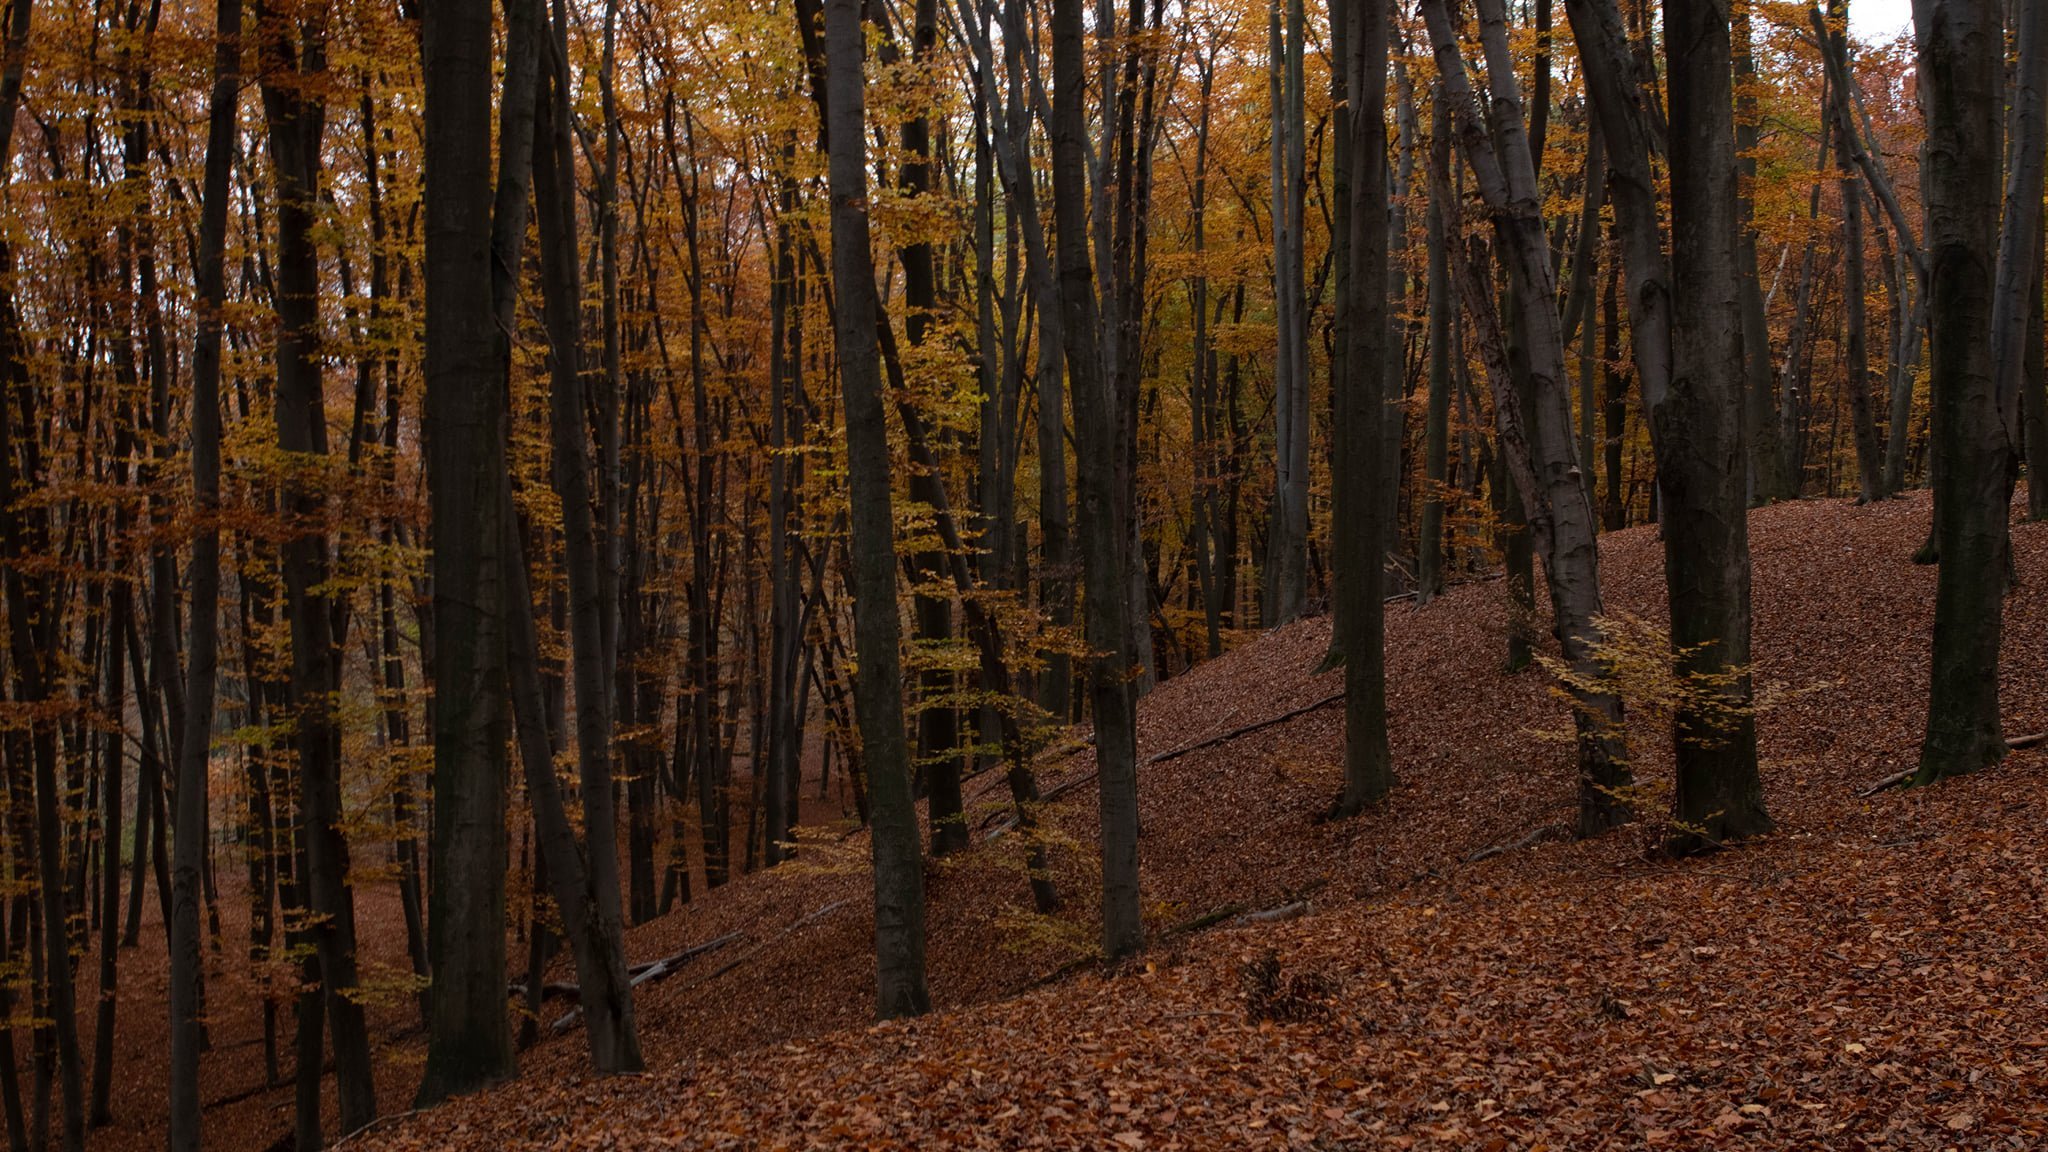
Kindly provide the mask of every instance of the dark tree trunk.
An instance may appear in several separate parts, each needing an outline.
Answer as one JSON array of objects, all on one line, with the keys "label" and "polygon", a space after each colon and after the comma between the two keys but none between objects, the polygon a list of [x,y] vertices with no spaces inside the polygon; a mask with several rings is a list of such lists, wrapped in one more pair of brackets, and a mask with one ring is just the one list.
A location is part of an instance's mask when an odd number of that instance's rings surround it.
[{"label": "dark tree trunk", "polygon": [[1351,22],[1346,31],[1345,87],[1353,96],[1347,119],[1349,134],[1348,288],[1338,336],[1346,345],[1345,374],[1335,393],[1332,569],[1335,576],[1337,643],[1343,654],[1346,701],[1345,784],[1332,815],[1348,818],[1381,799],[1392,789],[1393,776],[1387,732],[1382,593],[1387,503],[1377,489],[1383,480],[1384,374],[1389,370],[1388,273],[1388,174],[1385,101],[1390,15],[1385,0],[1352,0],[1335,17]]},{"label": "dark tree trunk", "polygon": [[492,149],[493,11],[487,0],[445,0],[425,8],[425,171],[426,466],[433,521],[434,786],[428,950],[435,978],[426,1072],[418,1096],[424,1105],[510,1077],[514,1064],[505,997],[506,744],[508,736],[505,611],[503,539],[499,532],[473,530],[510,516],[499,495],[507,473],[505,392],[510,335],[497,329],[499,302],[510,297],[525,233],[539,17],[537,0],[520,0],[506,8],[506,61],[495,199]]},{"label": "dark tree trunk", "polygon": [[1668,389],[1652,404],[1675,669],[1688,687],[1674,714],[1678,840],[1681,847],[1713,846],[1770,830],[1763,804],[1750,682],[1750,580],[1744,428],[1745,362],[1741,318],[1742,280],[1730,41],[1725,5],[1709,0],[1665,0],[1673,233],[1672,377]]},{"label": "dark tree trunk", "polygon": [[824,6],[825,79],[836,340],[844,409],[856,643],[860,666],[855,693],[873,820],[877,1014],[882,1019],[924,1014],[931,1005],[925,979],[925,921],[923,863],[912,793],[903,719],[889,446],[876,346],[880,310],[875,289],[868,218],[865,149],[864,41],[859,0],[827,0]]},{"label": "dark tree trunk", "polygon": [[2025,297],[1994,303],[1994,284],[2004,270],[2013,286],[2035,257],[2021,242],[2039,216],[2030,206],[2018,213],[2008,236],[2010,261],[2003,270],[1999,234],[2004,38],[1998,0],[1929,0],[1916,6],[1920,80],[1928,143],[1923,169],[1929,212],[1930,311],[1932,339],[1933,466],[1936,472],[1934,541],[1939,553],[1928,723],[1915,782],[1924,784],[1987,767],[2005,755],[1999,709],[1999,654],[2008,551],[2012,395],[2002,388],[1993,345],[2001,310],[2024,309]]},{"label": "dark tree trunk", "polygon": [[1115,433],[1119,423],[1102,372],[1094,272],[1090,266],[1087,217],[1087,146],[1084,107],[1085,65],[1079,0],[1054,0],[1052,15],[1054,94],[1051,123],[1061,322],[1077,430],[1082,555],[1086,589],[1086,637],[1090,650],[1090,697],[1094,712],[1102,834],[1103,955],[1114,960],[1143,946],[1139,883],[1134,704],[1129,684],[1129,610],[1123,552],[1127,541],[1118,514]]},{"label": "dark tree trunk", "polygon": [[173,1152],[197,1152],[201,1145],[200,1054],[205,1042],[200,991],[199,874],[207,847],[209,752],[216,692],[220,531],[212,519],[219,506],[222,308],[225,300],[223,262],[239,96],[242,0],[220,0],[216,12],[216,41],[196,276],[198,329],[193,344],[191,453],[195,507],[199,523],[188,573],[192,605],[184,744],[177,752],[176,860],[170,949],[171,1080],[168,1143]]},{"label": "dark tree trunk", "polygon": [[1416,562],[1418,604],[1426,603],[1443,590],[1444,510],[1448,473],[1449,422],[1452,382],[1452,323],[1457,304],[1451,281],[1446,216],[1439,198],[1437,173],[1449,172],[1453,131],[1449,110],[1439,92],[1432,104],[1429,170],[1432,187],[1427,210],[1426,239],[1428,270],[1429,367],[1422,496]]},{"label": "dark tree trunk", "polygon": [[[580,963],[594,1064],[603,1072],[633,1072],[642,1067],[630,989],[625,980],[613,776],[611,765],[614,654],[607,651],[604,545],[594,513],[581,362],[580,292],[568,80],[560,61],[566,60],[568,28],[564,5],[556,0],[552,46],[544,47],[535,121],[533,185],[546,317],[550,332],[552,465],[553,487],[561,506],[563,543],[568,579],[568,613],[585,854],[581,868],[566,867],[558,848],[549,873],[578,886],[570,903],[583,902],[580,916],[563,909],[572,944],[593,959]],[[512,611],[525,609],[524,598],[509,601]]]}]

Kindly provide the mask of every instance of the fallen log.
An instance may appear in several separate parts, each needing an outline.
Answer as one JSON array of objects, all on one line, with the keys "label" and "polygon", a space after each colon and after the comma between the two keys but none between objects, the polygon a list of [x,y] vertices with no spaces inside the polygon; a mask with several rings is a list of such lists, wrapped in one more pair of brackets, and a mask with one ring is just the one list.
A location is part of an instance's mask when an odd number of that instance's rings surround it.
[{"label": "fallen log", "polygon": [[1499,843],[1469,854],[1464,858],[1466,863],[1475,863],[1500,855],[1532,846],[1537,843],[1553,839],[1560,839],[1568,836],[1568,830],[1561,824],[1551,824],[1539,827],[1511,842]]},{"label": "fallen log", "polygon": [[[745,937],[744,932],[732,932],[666,957],[628,967],[630,987],[637,987],[650,981],[664,979],[692,959],[719,949]],[[579,1005],[552,1023],[551,1030],[557,1033],[566,1031],[582,1016],[583,1008]],[[577,994],[580,1001],[580,989]]]},{"label": "fallen log", "polygon": [[1231,921],[1232,926],[1246,926],[1282,922],[1300,918],[1310,913],[1311,905],[1307,898],[1276,907],[1244,913]]},{"label": "fallen log", "polygon": [[[1867,799],[1892,788],[1902,786],[1911,781],[1918,771],[1917,765],[1877,780],[1857,793],[1857,799]],[[2006,742],[2007,751],[2022,751],[2048,743],[2048,730],[2014,737]]]},{"label": "fallen log", "polygon": [[1166,762],[1202,750],[1284,723],[1343,700],[1346,695],[1341,689],[1315,701],[1280,714],[1234,728],[1223,733],[1174,749],[1155,754],[1144,761],[1149,765]]},{"label": "fallen log", "polygon": [[628,969],[632,987],[666,978],[682,965],[697,957],[722,948],[745,937],[743,932],[735,931],[683,950],[671,956],[634,966]]}]

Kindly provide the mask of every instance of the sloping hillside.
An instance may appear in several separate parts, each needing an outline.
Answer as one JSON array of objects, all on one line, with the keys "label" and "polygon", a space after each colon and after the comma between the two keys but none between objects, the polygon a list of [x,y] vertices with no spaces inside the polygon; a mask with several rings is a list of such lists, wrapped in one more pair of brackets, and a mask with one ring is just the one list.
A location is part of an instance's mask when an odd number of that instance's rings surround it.
[{"label": "sloping hillside", "polygon": [[[1317,820],[1338,785],[1342,712],[1332,707],[1141,768],[1144,876],[1156,945],[1140,964],[1061,975],[1072,939],[1090,938],[1091,785],[1074,789],[1057,809],[1059,878],[1070,905],[1055,931],[1034,923],[1008,837],[932,874],[932,1018],[871,1028],[864,837],[806,851],[807,865],[736,882],[628,939],[636,959],[742,931],[746,936],[641,992],[649,1076],[605,1082],[584,1079],[579,1036],[561,1036],[528,1055],[520,1084],[400,1122],[365,1139],[379,1148],[754,1147],[1294,1146],[1609,1147],[1779,1144],[2023,1146],[2048,1133],[2048,1005],[2040,753],[2017,752],[2000,771],[1925,793],[1856,794],[1912,759],[1922,718],[1934,573],[1906,559],[1926,530],[1925,497],[1867,508],[1810,501],[1755,513],[1757,677],[1780,702],[1760,719],[1775,836],[1719,857],[1674,864],[1646,859],[1638,829],[1583,844],[1543,841],[1467,861],[1567,816],[1571,791],[1564,707],[1539,671],[1503,674],[1504,589],[1497,583],[1465,586],[1425,608],[1389,608],[1389,688],[1400,787],[1384,808],[1344,824]],[[1313,619],[1258,640],[1156,691],[1140,708],[1142,758],[1329,698],[1338,677],[1317,675],[1328,626]],[[2048,529],[2017,528],[2021,583],[2008,612],[2007,733],[2048,729],[2043,637]],[[1609,536],[1603,548],[1609,611],[1657,619],[1663,589],[1653,529]],[[1308,917],[1173,933],[1218,911],[1282,906],[1307,895]],[[1086,751],[1044,767],[1048,787],[1089,770]],[[1644,726],[1637,755],[1650,772],[1659,734]]]}]

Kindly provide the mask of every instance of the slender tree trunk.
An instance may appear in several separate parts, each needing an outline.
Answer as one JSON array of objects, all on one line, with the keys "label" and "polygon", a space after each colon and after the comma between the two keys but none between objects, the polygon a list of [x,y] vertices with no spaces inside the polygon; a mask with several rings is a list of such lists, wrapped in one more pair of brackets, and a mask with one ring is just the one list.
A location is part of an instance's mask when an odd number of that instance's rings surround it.
[{"label": "slender tree trunk", "polygon": [[873,819],[877,1015],[883,1019],[924,1014],[931,1007],[925,979],[925,908],[922,854],[912,796],[899,684],[901,680],[888,437],[876,349],[876,327],[880,317],[871,252],[864,139],[863,37],[859,0],[825,0],[826,128],[828,139],[836,341],[844,408],[856,640],[860,669],[855,692]]},{"label": "slender tree trunk", "polygon": [[1759,504],[1791,498],[1782,469],[1783,460],[1775,400],[1768,320],[1760,277],[1754,210],[1758,173],[1756,154],[1760,139],[1759,81],[1755,61],[1752,4],[1730,5],[1732,51],[1734,55],[1735,147],[1738,169],[1738,251],[1745,364],[1745,431],[1749,447],[1750,503]]},{"label": "slender tree trunk", "polygon": [[[540,94],[536,105],[533,184],[546,315],[551,336],[551,422],[554,490],[560,503],[568,583],[568,612],[585,857],[581,870],[549,865],[565,882],[584,881],[575,897],[589,904],[576,925],[564,924],[572,942],[608,960],[587,966],[582,973],[603,980],[586,1002],[595,1065],[606,1072],[632,1072],[642,1067],[630,989],[624,980],[622,921],[611,752],[615,654],[606,652],[604,545],[594,513],[580,353],[581,297],[574,211],[574,175],[568,82],[564,69],[568,29],[564,6],[557,0],[552,45],[543,45]],[[511,610],[519,611],[528,601],[510,600]]]},{"label": "slender tree trunk", "polygon": [[1428,273],[1429,376],[1425,431],[1423,487],[1416,560],[1418,604],[1426,603],[1443,590],[1444,511],[1448,474],[1449,420],[1452,391],[1452,322],[1457,305],[1450,274],[1450,238],[1446,232],[1446,215],[1438,198],[1437,173],[1449,172],[1453,131],[1450,112],[1439,90],[1433,100],[1429,164],[1431,188],[1427,211],[1426,238]]},{"label": "slender tree trunk", "polygon": [[[1505,15],[1501,0],[1480,0],[1479,7],[1491,96],[1490,135],[1466,76],[1444,0],[1426,0],[1422,7],[1466,154],[1492,218],[1494,233],[1509,271],[1525,342],[1531,396],[1524,399],[1511,384],[1485,281],[1469,259],[1461,283],[1467,306],[1481,326],[1481,348],[1489,354],[1503,451],[1522,490],[1532,537],[1544,558],[1559,643],[1571,674],[1578,750],[1580,835],[1593,835],[1628,816],[1621,792],[1629,780],[1621,728],[1622,703],[1607,683],[1599,620],[1602,610],[1592,505],[1576,456],[1549,246],[1537,207],[1540,201],[1507,46]],[[1629,137],[1602,124],[1609,145]]]},{"label": "slender tree trunk", "polygon": [[200,518],[188,575],[192,600],[184,747],[179,749],[170,989],[171,1040],[170,1145],[173,1152],[197,1152],[201,1144],[199,1055],[204,1043],[200,995],[199,874],[207,844],[209,755],[216,688],[219,567],[219,530],[211,519],[219,506],[222,307],[225,300],[223,260],[240,75],[242,0],[219,0],[216,13],[216,41],[197,267],[199,327],[193,345],[192,461],[195,507]]},{"label": "slender tree trunk", "polygon": [[[2028,483],[2028,520],[2048,519],[2048,384],[2044,384],[2043,281],[2043,182],[2048,150],[2048,16],[2039,4],[2020,4],[2017,27],[2018,57],[2012,103],[2012,132],[1993,336],[2000,410],[2010,413],[2017,402],[2023,421]],[[2008,302],[2008,291],[2020,299]]]},{"label": "slender tree trunk", "polygon": [[1076,418],[1087,643],[1093,652],[1089,680],[1094,714],[1102,831],[1103,955],[1114,960],[1143,946],[1139,883],[1135,719],[1125,647],[1129,637],[1122,536],[1117,509],[1114,435],[1117,424],[1112,398],[1104,387],[1093,271],[1089,262],[1086,199],[1087,146],[1084,118],[1085,63],[1079,0],[1055,0],[1052,9],[1054,97],[1050,127],[1062,329]]}]

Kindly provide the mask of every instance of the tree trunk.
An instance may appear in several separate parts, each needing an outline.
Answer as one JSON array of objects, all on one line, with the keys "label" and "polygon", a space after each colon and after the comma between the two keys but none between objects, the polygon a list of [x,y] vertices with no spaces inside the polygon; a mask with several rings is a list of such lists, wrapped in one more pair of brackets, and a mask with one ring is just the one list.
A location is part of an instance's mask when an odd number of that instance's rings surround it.
[{"label": "tree trunk", "polygon": [[[292,658],[291,692],[301,789],[310,906],[321,918],[312,931],[330,1020],[342,1132],[354,1132],[376,1115],[371,1053],[362,1005],[354,998],[358,987],[353,895],[347,880],[349,853],[341,823],[340,732],[334,713],[339,656],[328,591],[327,500],[317,481],[288,480],[284,500],[295,519],[312,526],[283,544]],[[263,93],[276,188],[277,227],[276,302],[279,324],[275,410],[279,448],[317,460],[327,455],[320,353],[319,266],[313,235],[325,110],[303,85],[326,74],[325,27],[313,22],[301,27],[295,44],[293,23],[259,7],[259,19],[271,25],[259,50],[265,63]],[[187,724],[184,736],[188,757],[211,736]]]},{"label": "tree trunk", "polygon": [[1337,644],[1345,657],[1345,784],[1331,814],[1347,818],[1385,797],[1394,783],[1387,731],[1385,688],[1383,582],[1387,503],[1376,489],[1384,482],[1384,376],[1391,369],[1388,294],[1388,176],[1385,102],[1389,33],[1389,6],[1381,0],[1351,0],[1334,18],[1347,20],[1346,92],[1354,94],[1349,112],[1349,290],[1337,337],[1346,343],[1345,372],[1335,394],[1332,572],[1335,576]]},{"label": "tree trunk", "polygon": [[[1485,280],[1468,259],[1462,281],[1467,306],[1481,326],[1481,348],[1488,353],[1503,451],[1521,488],[1532,536],[1545,561],[1558,641],[1572,676],[1580,783],[1578,828],[1582,835],[1595,835],[1628,815],[1621,791],[1629,781],[1623,744],[1621,700],[1607,684],[1598,620],[1602,611],[1592,506],[1575,451],[1553,272],[1507,41],[1502,0],[1480,0],[1479,7],[1490,88],[1491,134],[1469,85],[1444,0],[1426,0],[1422,6],[1449,101],[1508,269],[1525,343],[1531,395],[1525,400],[1511,383]],[[1602,130],[1613,152],[1630,136],[1603,121]]]},{"label": "tree trunk", "polygon": [[1450,238],[1446,232],[1446,215],[1439,200],[1436,174],[1449,172],[1453,131],[1450,112],[1439,90],[1433,102],[1429,166],[1432,186],[1427,209],[1426,239],[1428,270],[1429,367],[1422,502],[1419,523],[1416,565],[1418,604],[1424,604],[1442,591],[1445,546],[1443,521],[1448,469],[1449,416],[1452,384],[1452,326],[1456,303],[1450,276]]},{"label": "tree trunk", "polygon": [[225,301],[223,262],[240,81],[242,0],[219,0],[216,11],[216,44],[202,200],[198,259],[195,269],[198,327],[193,346],[191,452],[195,507],[199,522],[188,572],[192,604],[184,744],[177,754],[176,862],[171,926],[169,1147],[175,1152],[197,1152],[201,1145],[200,1054],[204,1041],[200,987],[199,873],[207,846],[209,753],[216,693],[219,568],[219,529],[212,519],[219,507],[222,307]]},{"label": "tree trunk", "polygon": [[[594,513],[581,365],[580,294],[568,80],[559,63],[566,58],[567,24],[562,4],[556,3],[553,46],[544,46],[535,116],[533,185],[545,311],[550,332],[552,483],[562,510],[563,547],[568,577],[568,613],[585,854],[580,868],[564,866],[558,846],[549,871],[575,894],[564,906],[565,932],[590,958],[580,965],[594,1064],[604,1072],[634,1072],[642,1067],[630,989],[624,978],[622,921],[611,752],[615,661],[606,650],[603,545]],[[514,597],[507,602],[511,611],[525,610],[528,600]],[[582,902],[581,916],[571,916],[567,903]],[[521,583],[514,573],[507,590]]]},{"label": "tree trunk", "polygon": [[1062,327],[1077,430],[1082,549],[1086,591],[1086,639],[1091,651],[1090,694],[1094,712],[1102,834],[1103,955],[1111,960],[1137,951],[1143,944],[1139,883],[1135,720],[1126,647],[1129,637],[1123,550],[1126,542],[1118,518],[1115,433],[1119,423],[1103,380],[1094,274],[1089,262],[1087,219],[1087,147],[1084,118],[1085,63],[1079,0],[1055,0],[1052,10],[1054,97],[1050,127]]},{"label": "tree trunk", "polygon": [[[1939,554],[1928,722],[1915,783],[1926,784],[1993,765],[2005,755],[1999,711],[1999,655],[2008,547],[2011,392],[1994,346],[2002,319],[2011,338],[1995,347],[2015,370],[2026,299],[2017,284],[2035,259],[2026,241],[2039,217],[2031,203],[2014,214],[2002,250],[1999,235],[2004,36],[1998,0],[1931,0],[1916,7],[1920,73],[1928,142],[1923,170],[1929,210],[1930,315],[1932,332],[1933,464],[1937,472],[1934,535]],[[2008,190],[2017,207],[2027,187],[2022,164]],[[2040,200],[2038,167],[2032,177],[2034,204]],[[2023,317],[2018,331],[2008,317]]]},{"label": "tree trunk", "polygon": [[856,641],[860,669],[855,692],[873,819],[877,1016],[884,1019],[924,1014],[931,1006],[925,978],[925,907],[922,853],[913,801],[899,686],[901,680],[889,450],[876,346],[876,326],[880,318],[871,253],[865,149],[864,37],[858,0],[825,0],[826,103],[836,343],[844,409]]},{"label": "tree trunk", "polygon": [[511,335],[498,329],[497,318],[512,294],[525,234],[539,30],[538,0],[522,0],[507,7],[504,92],[495,194],[492,161],[493,10],[487,0],[444,0],[425,9],[425,175],[426,467],[435,537],[432,555],[435,705],[429,948],[435,983],[421,1105],[476,1090],[512,1075],[514,1064],[505,999],[506,742],[509,737],[502,543],[499,532],[473,530],[508,515],[499,494],[507,472],[505,394]]},{"label": "tree trunk", "polygon": [[1656,441],[1674,666],[1687,688],[1674,713],[1678,847],[1700,848],[1766,832],[1772,825],[1762,803],[1750,678],[1750,578],[1744,426],[1746,367],[1742,322],[1741,223],[1731,81],[1731,41],[1725,6],[1713,0],[1665,0],[1673,234],[1672,380],[1651,412]]}]

